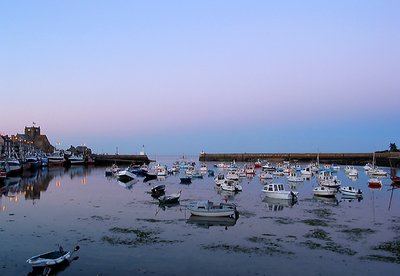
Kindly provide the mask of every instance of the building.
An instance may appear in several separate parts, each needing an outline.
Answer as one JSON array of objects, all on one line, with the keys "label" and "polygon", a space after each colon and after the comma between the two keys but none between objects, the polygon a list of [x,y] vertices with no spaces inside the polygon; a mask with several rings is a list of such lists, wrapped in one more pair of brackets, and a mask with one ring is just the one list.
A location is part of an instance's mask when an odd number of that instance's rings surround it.
[{"label": "building", "polygon": [[9,156],[12,154],[13,150],[13,144],[11,138],[7,135],[0,135],[0,156]]},{"label": "building", "polygon": [[25,132],[24,136],[25,136],[27,141],[32,141],[35,148],[47,153],[51,153],[55,151],[55,147],[51,145],[46,135],[42,135],[41,132],[40,127],[37,127],[33,126],[31,127],[25,127]]}]

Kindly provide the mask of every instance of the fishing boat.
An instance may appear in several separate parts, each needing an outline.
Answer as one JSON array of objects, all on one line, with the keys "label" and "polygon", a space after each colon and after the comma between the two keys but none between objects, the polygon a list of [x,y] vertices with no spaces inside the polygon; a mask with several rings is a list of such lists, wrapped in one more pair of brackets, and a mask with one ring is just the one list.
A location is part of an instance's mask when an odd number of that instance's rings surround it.
[{"label": "fishing boat", "polygon": [[85,161],[83,156],[81,155],[73,155],[69,157],[68,158],[68,159],[71,165],[79,165],[84,164],[84,160]]},{"label": "fishing boat", "polygon": [[260,179],[262,180],[266,180],[269,179],[267,180],[273,179],[273,176],[270,172],[266,171],[262,171],[260,175]]},{"label": "fishing boat", "polygon": [[54,165],[54,166],[61,165],[63,164],[65,160],[64,157],[63,153],[62,153],[59,151],[55,151],[53,154],[48,156],[48,162],[49,166]]},{"label": "fishing boat", "polygon": [[28,263],[34,267],[47,267],[59,264],[70,260],[74,252],[78,251],[80,246],[76,246],[73,250],[69,251],[66,251],[60,246],[58,250],[47,252],[43,254],[37,255],[30,258],[26,261]]},{"label": "fishing boat", "polygon": [[336,195],[337,189],[332,189],[325,187],[319,186],[321,187],[316,187],[313,189],[313,193],[315,196],[326,197],[334,197]]},{"label": "fishing boat", "polygon": [[166,185],[162,184],[160,185],[159,185],[152,187],[150,192],[153,197],[158,197],[165,194],[165,186]]},{"label": "fishing boat", "polygon": [[343,195],[358,197],[358,196],[362,196],[362,191],[353,187],[347,186],[343,187],[340,187],[339,190]]},{"label": "fishing boat", "polygon": [[293,200],[297,198],[299,192],[295,192],[291,191],[285,189],[284,184],[278,183],[272,183],[265,185],[261,191],[267,194],[265,195],[272,198]]},{"label": "fishing boat", "polygon": [[218,174],[214,179],[214,181],[217,186],[221,186],[224,182],[225,181],[225,177],[224,174]]},{"label": "fishing boat", "polygon": [[242,187],[237,181],[225,179],[224,183],[221,184],[221,189],[227,191],[233,191],[235,192],[242,191]]},{"label": "fishing boat", "polygon": [[136,175],[127,170],[123,170],[116,173],[116,175],[117,179],[122,182],[128,182],[133,180],[136,179]]},{"label": "fishing boat", "polygon": [[202,200],[204,201],[195,201],[190,203],[186,207],[190,212],[191,214],[195,216],[212,217],[237,217],[238,215],[237,209],[235,204],[223,203],[216,204],[211,201],[207,200]]},{"label": "fishing boat", "polygon": [[178,193],[167,195],[160,196],[158,199],[160,204],[169,204],[178,203],[181,195],[181,191],[178,192]]}]

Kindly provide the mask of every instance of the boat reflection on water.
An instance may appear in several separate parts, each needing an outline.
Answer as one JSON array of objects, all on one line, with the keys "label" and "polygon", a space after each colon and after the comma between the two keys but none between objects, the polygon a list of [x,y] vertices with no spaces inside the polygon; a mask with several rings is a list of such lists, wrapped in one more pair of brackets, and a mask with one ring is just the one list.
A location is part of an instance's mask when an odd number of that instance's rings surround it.
[{"label": "boat reflection on water", "polygon": [[332,197],[326,197],[314,195],[313,198],[316,201],[329,205],[339,205],[339,201],[337,200],[336,196]]},{"label": "boat reflection on water", "polygon": [[79,259],[79,256],[76,256],[71,259],[72,260],[66,261],[65,261],[56,265],[52,265],[51,267],[33,267],[31,272],[30,272],[26,275],[30,276],[49,275],[56,275],[60,274],[66,270],[70,265],[73,261],[75,261]]},{"label": "boat reflection on water", "polygon": [[355,201],[362,202],[360,201],[364,198],[362,196],[346,195],[342,195],[340,201],[352,202]]},{"label": "boat reflection on water", "polygon": [[124,188],[129,190],[133,188],[133,184],[134,184],[138,181],[135,179],[127,182],[124,182],[117,180],[117,183]]},{"label": "boat reflection on water", "polygon": [[179,202],[171,203],[162,203],[160,202],[158,206],[159,206],[160,209],[164,211],[168,208],[177,207],[175,206],[180,206],[180,203]]},{"label": "boat reflection on water", "polygon": [[234,200],[234,196],[239,192],[233,191],[229,191],[223,190],[219,188],[216,188],[217,193],[222,196],[225,201],[230,200]]},{"label": "boat reflection on water", "polygon": [[301,187],[304,186],[304,181],[302,182],[290,182],[289,180],[288,184],[291,190],[297,190]]},{"label": "boat reflection on water", "polygon": [[208,229],[212,226],[220,226],[225,227],[226,231],[228,227],[231,227],[235,225],[238,218],[230,217],[210,217],[196,216],[192,215],[186,222],[189,224],[194,224],[198,226],[199,227]]},{"label": "boat reflection on water", "polygon": [[297,202],[297,200],[287,199],[282,199],[272,198],[267,196],[262,200],[265,204],[266,202],[266,207],[271,211],[282,211],[285,207],[288,208],[292,208]]},{"label": "boat reflection on water", "polygon": [[352,182],[356,182],[358,180],[358,176],[347,176],[349,180],[350,179]]}]

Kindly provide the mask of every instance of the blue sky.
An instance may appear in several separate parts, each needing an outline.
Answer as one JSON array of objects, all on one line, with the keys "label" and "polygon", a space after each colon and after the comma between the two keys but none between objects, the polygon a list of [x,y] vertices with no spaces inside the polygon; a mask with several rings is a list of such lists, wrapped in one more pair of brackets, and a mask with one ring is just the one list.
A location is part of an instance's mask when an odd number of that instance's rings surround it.
[{"label": "blue sky", "polygon": [[210,152],[364,152],[386,149],[392,141],[399,145],[398,109],[400,60],[400,1],[212,1],[0,1],[0,85],[2,100],[0,132],[14,134],[33,122],[39,124],[52,143],[60,142],[63,148],[84,143],[98,152],[113,152],[136,153],[144,145],[150,154],[196,154],[202,150]]}]

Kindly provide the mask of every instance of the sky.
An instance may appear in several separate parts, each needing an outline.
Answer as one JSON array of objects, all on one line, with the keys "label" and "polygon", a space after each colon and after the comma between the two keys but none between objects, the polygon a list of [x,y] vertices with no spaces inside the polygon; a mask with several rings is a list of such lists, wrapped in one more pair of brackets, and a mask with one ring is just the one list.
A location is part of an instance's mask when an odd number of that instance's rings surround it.
[{"label": "sky", "polygon": [[25,126],[38,125],[53,145],[59,142],[62,149],[84,144],[99,153],[124,153],[139,153],[143,144],[147,153],[155,155],[172,154],[197,154],[201,151],[212,153],[273,152],[368,152],[388,149],[391,142],[400,146],[399,108],[400,86],[400,1],[371,0],[305,1],[230,0],[170,1],[90,1],[12,1],[0,0],[0,132],[8,134],[22,133]]}]

